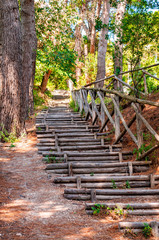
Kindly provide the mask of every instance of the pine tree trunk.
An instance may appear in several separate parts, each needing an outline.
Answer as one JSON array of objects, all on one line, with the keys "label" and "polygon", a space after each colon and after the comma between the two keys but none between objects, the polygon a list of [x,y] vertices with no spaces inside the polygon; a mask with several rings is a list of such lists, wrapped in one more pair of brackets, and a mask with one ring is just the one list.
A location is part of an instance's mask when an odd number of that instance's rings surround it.
[{"label": "pine tree trunk", "polygon": [[22,60],[21,45],[22,47],[21,34],[20,22],[19,13],[19,8],[17,0],[0,0],[0,37],[1,47],[0,70],[0,129],[2,129],[2,125],[8,132],[8,133],[13,132],[18,136],[24,128],[24,114],[23,109],[24,104],[23,93],[22,69]]},{"label": "pine tree trunk", "polygon": [[33,97],[32,95],[33,93],[31,89],[28,89],[33,87],[34,78],[35,70],[36,49],[36,43],[35,22],[34,1],[35,0],[21,0],[21,14],[22,34],[22,41],[23,71],[23,79],[25,94],[25,115],[27,118],[30,113],[29,107],[29,103],[30,99],[32,103],[31,106],[33,103]]},{"label": "pine tree trunk", "polygon": [[52,72],[51,70],[47,70],[49,71],[45,73],[43,77],[43,79],[41,85],[41,93],[44,93],[46,90],[47,84],[50,76]]},{"label": "pine tree trunk", "polygon": [[[99,80],[105,78],[106,71],[105,66],[105,60],[107,48],[107,41],[106,36],[108,32],[108,27],[106,26],[101,29],[101,32],[98,45],[98,50],[97,67],[97,75],[96,80]],[[104,0],[103,3],[102,19],[102,23],[108,25],[109,21],[110,5],[110,1],[108,0]],[[104,81],[101,82],[96,84],[96,87],[98,87],[102,88],[104,84]]]},{"label": "pine tree trunk", "polygon": [[[98,1],[97,7],[96,6],[96,4],[93,8],[92,11],[91,28],[90,44],[90,53],[93,54],[95,53],[95,41],[96,37],[95,22],[95,18],[99,18],[101,7],[101,2],[103,1],[99,0]],[[96,8],[97,8],[96,17],[95,15],[95,12]]]},{"label": "pine tree trunk", "polygon": [[[120,76],[120,72],[124,71],[123,70],[123,44],[121,43],[122,39],[122,28],[121,26],[125,11],[127,0],[121,0],[123,1],[119,1],[117,8],[115,20],[115,39],[115,48],[114,65],[114,73],[118,76]],[[122,91],[122,84],[119,84],[118,88],[119,87]],[[114,87],[117,88],[117,86]]]},{"label": "pine tree trunk", "polygon": [[81,45],[81,24],[77,24],[76,26],[75,33],[75,38],[76,36],[75,43],[75,51],[76,51],[78,56],[76,62],[76,81],[78,84],[79,80],[80,76],[81,76],[81,69],[79,60],[82,54]]}]

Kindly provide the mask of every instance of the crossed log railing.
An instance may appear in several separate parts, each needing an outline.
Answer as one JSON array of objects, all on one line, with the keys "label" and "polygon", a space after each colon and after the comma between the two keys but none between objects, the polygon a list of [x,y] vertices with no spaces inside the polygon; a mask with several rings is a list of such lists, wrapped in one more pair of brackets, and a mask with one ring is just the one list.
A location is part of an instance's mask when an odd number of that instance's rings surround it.
[{"label": "crossed log railing", "polygon": [[[116,90],[111,90],[107,88],[115,81],[124,81],[115,76],[112,82],[105,89],[95,88],[88,88],[89,84],[81,88],[82,89],[72,91],[72,98],[76,104],[79,108],[80,112],[84,113],[86,120],[91,119],[93,125],[100,122],[100,133],[104,130],[108,130],[108,121],[112,126],[113,131],[114,129],[115,135],[115,140],[113,144],[117,144],[123,137],[127,132],[135,144],[136,144],[139,150],[143,144],[143,123],[150,133],[154,136],[156,140],[156,144],[147,151],[141,154],[138,159],[139,160],[143,159],[152,152],[159,147],[159,135],[142,115],[142,110],[145,106],[147,104],[152,106],[159,107],[159,102],[155,102],[135,97],[131,95],[127,95],[123,93]],[[134,114],[128,123],[125,120],[120,109],[122,105],[123,100],[127,100],[134,112]],[[130,128],[136,120],[136,134],[133,133]],[[121,125],[125,126],[122,132],[121,130]],[[128,87],[132,89],[129,85],[124,83]],[[107,100],[108,104],[105,103]]]}]

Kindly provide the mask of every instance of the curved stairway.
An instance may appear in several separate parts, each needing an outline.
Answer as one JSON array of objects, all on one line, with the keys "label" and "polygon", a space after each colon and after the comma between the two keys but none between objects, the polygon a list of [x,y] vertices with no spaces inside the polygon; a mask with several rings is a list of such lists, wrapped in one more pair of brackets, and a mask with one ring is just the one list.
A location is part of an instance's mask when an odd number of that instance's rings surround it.
[{"label": "curved stairway", "polygon": [[131,161],[132,153],[122,151],[122,144],[110,145],[109,142],[109,138],[104,134],[98,134],[99,126],[95,125],[90,125],[83,119],[79,113],[75,113],[65,106],[59,107],[51,107],[47,110],[43,110],[36,118],[36,126],[38,142],[37,147],[40,155],[41,153],[46,164],[46,172],[54,174],[54,183],[57,184],[66,186],[64,193],[64,198],[75,200],[90,201],[93,203],[86,203],[86,212],[89,214],[93,214],[93,208],[98,203],[103,204],[107,207],[115,208],[119,204],[124,212],[128,205],[131,207],[126,211],[131,215],[159,215],[159,206],[158,202],[159,196],[159,189],[155,189],[155,186],[159,184],[159,175],[145,175],[144,172],[148,170],[151,163],[150,161]]}]

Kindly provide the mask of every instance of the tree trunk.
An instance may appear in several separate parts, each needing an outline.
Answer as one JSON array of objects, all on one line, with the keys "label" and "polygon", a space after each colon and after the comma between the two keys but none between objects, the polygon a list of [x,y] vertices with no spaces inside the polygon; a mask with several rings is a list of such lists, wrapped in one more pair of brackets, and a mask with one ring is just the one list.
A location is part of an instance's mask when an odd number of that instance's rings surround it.
[{"label": "tree trunk", "polygon": [[31,116],[34,112],[34,107],[33,90],[35,76],[36,62],[36,55],[37,45],[37,41],[35,25],[35,10],[33,5],[32,12],[32,76],[29,87],[29,111]]},{"label": "tree trunk", "polygon": [[88,57],[88,46],[86,42],[84,45],[84,50],[85,64],[85,75],[86,83],[89,83],[88,70],[87,55]]},{"label": "tree trunk", "polygon": [[0,130],[3,126],[9,133],[14,132],[18,136],[24,128],[24,114],[23,110],[24,102],[24,98],[22,74],[22,60],[21,45],[22,47],[21,34],[20,22],[19,13],[19,8],[17,0],[0,0],[0,38],[2,49],[1,47],[0,76]]},{"label": "tree trunk", "polygon": [[[122,26],[121,28],[123,17],[124,17],[125,9],[127,1],[128,0],[123,0],[118,2],[115,20],[115,37],[114,35],[115,41],[115,48],[114,65],[114,71],[115,75],[120,76],[120,72],[122,72],[123,68],[123,55],[122,57],[123,51],[123,44],[121,43],[122,39]],[[122,90],[123,90],[122,84],[118,84],[120,85],[118,86],[115,86],[115,90],[118,87]],[[122,79],[122,76],[121,77]]]},{"label": "tree trunk", "polygon": [[[33,98],[33,95],[32,97],[33,92],[28,88],[32,88],[33,86],[34,77],[35,71],[36,48],[36,43],[35,22],[34,1],[35,0],[21,0],[21,14],[22,34],[22,47],[23,67],[23,78],[25,98],[25,116],[28,117],[30,111],[29,108],[29,101],[31,100],[32,102]],[[29,98],[29,91],[30,92],[30,100]]]},{"label": "tree trunk", "polygon": [[[95,40],[96,36],[95,23],[95,7],[97,6],[94,6],[92,10],[92,22],[91,20],[92,24],[91,29],[90,44],[90,53],[93,54],[95,53]],[[98,3],[97,7],[97,11],[96,18],[99,18],[101,8],[101,4],[102,0],[99,0]]]},{"label": "tree trunk", "polygon": [[43,77],[43,79],[41,85],[41,91],[43,94],[46,90],[47,84],[50,76],[52,72],[51,70],[47,70],[49,71],[45,73]]},{"label": "tree trunk", "polygon": [[[106,71],[105,70],[105,60],[107,48],[107,41],[106,36],[108,32],[108,27],[106,26],[101,29],[101,32],[98,45],[98,50],[97,67],[97,75],[96,80],[102,79],[105,78]],[[108,25],[109,21],[110,5],[110,1],[108,0],[104,0],[103,3],[102,19],[102,23],[106,25]],[[104,81],[101,82],[96,84],[96,87],[103,88],[104,82]]]},{"label": "tree trunk", "polygon": [[81,76],[81,72],[80,61],[79,61],[82,54],[81,45],[81,37],[82,39],[81,34],[81,24],[77,24],[76,26],[75,33],[75,39],[76,37],[75,42],[75,51],[77,52],[78,56],[76,62],[76,81],[78,84],[79,80],[80,76]]}]

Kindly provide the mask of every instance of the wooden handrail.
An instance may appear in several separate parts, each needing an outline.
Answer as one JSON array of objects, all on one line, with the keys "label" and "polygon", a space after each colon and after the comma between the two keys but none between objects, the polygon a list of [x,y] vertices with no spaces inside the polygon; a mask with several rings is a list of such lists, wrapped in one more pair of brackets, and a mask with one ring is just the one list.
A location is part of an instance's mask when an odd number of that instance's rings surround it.
[{"label": "wooden handrail", "polygon": [[[151,65],[137,69],[131,70],[125,72],[121,72],[120,75],[128,74],[129,73],[138,71],[143,70],[145,69],[154,67],[159,65],[159,63],[157,63],[152,65]],[[100,82],[108,79],[113,78],[116,76],[117,77],[115,74],[112,75],[102,79],[97,80],[91,83],[84,85],[84,87],[87,87]]]}]

